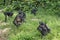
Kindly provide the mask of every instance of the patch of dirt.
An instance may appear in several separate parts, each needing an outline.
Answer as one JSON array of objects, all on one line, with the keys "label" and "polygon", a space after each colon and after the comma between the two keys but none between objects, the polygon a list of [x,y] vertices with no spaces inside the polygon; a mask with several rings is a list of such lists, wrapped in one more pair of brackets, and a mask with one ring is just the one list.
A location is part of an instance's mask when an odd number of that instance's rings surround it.
[{"label": "patch of dirt", "polygon": [[11,28],[6,28],[4,29],[0,29],[0,40],[7,40],[9,32]]},{"label": "patch of dirt", "polygon": [[7,25],[9,25],[9,23],[7,23],[0,21],[0,26]]}]

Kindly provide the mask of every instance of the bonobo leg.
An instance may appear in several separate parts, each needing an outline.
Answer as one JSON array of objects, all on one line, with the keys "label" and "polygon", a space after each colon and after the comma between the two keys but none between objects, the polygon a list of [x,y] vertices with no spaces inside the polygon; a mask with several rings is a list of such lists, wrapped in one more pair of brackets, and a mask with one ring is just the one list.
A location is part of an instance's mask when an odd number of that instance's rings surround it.
[{"label": "bonobo leg", "polygon": [[5,15],[5,22],[7,22],[7,15]]}]

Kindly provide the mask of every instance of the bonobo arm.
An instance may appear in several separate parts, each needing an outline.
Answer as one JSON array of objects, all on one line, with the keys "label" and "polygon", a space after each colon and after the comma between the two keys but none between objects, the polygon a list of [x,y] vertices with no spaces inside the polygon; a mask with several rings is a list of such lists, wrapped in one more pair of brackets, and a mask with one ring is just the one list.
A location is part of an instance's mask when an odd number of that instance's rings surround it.
[{"label": "bonobo arm", "polygon": [[42,31],[42,27],[38,27],[37,29],[41,31]]},{"label": "bonobo arm", "polygon": [[48,31],[49,34],[50,30],[46,24],[45,26]]},{"label": "bonobo arm", "polygon": [[40,26],[39,30],[42,31],[42,28]]}]

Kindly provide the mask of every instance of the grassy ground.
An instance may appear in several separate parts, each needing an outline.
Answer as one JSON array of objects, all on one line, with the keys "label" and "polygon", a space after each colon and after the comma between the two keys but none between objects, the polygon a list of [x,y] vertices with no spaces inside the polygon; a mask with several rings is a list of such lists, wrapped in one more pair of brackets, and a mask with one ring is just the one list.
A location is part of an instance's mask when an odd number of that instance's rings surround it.
[{"label": "grassy ground", "polygon": [[[35,16],[29,12],[26,12],[26,20],[25,21],[27,22],[22,23],[22,26],[21,24],[19,28],[15,28],[17,27],[11,22],[13,21],[15,16],[16,16],[17,12],[14,12],[14,14],[12,18],[8,18],[8,22],[6,23],[2,22],[4,21],[4,17],[3,13],[0,13],[0,29],[9,27],[10,29],[11,27],[11,32],[10,32],[8,40],[56,40],[60,40],[60,17],[57,15],[53,15],[54,12],[50,10],[39,9],[36,16]],[[50,33],[43,38],[41,39],[41,37],[40,33],[37,29],[38,25],[39,25],[39,21],[41,21],[46,22],[50,29],[51,29],[51,33]]]}]

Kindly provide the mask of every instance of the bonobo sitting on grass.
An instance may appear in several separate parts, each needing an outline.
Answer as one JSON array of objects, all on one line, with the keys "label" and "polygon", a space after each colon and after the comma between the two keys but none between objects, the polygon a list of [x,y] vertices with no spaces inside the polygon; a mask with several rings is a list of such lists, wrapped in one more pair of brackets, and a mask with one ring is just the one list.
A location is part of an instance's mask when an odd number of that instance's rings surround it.
[{"label": "bonobo sitting on grass", "polygon": [[42,36],[48,35],[47,34],[48,32],[49,34],[50,30],[46,24],[42,22],[41,23],[40,21],[39,26],[37,29],[41,32]]},{"label": "bonobo sitting on grass", "polygon": [[23,21],[24,23],[26,16],[26,15],[23,11],[19,11],[19,15],[18,13],[13,22],[13,24],[17,26],[17,27],[22,24]]}]

